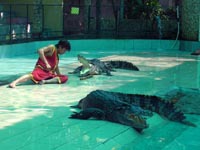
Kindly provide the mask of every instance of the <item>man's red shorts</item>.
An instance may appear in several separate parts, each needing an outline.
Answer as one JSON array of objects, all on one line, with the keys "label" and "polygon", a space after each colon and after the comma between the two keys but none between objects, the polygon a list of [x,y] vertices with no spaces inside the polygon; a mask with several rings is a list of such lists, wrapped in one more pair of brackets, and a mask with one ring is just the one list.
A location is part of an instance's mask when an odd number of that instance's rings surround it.
[{"label": "man's red shorts", "polygon": [[37,83],[42,80],[46,80],[50,79],[55,78],[57,77],[58,79],[58,83],[64,83],[68,80],[68,76],[64,75],[57,75],[49,71],[46,71],[38,67],[36,67],[31,74],[32,76],[32,80],[36,83]]}]

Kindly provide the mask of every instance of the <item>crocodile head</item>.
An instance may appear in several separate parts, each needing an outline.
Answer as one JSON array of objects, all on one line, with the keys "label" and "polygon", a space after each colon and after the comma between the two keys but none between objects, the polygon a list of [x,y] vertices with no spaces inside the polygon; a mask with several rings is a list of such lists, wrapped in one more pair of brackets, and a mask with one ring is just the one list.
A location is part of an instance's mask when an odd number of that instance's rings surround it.
[{"label": "crocodile head", "polygon": [[84,57],[80,55],[77,55],[78,61],[86,68],[90,68],[89,64],[90,64],[88,60]]},{"label": "crocodile head", "polygon": [[127,118],[131,121],[131,126],[136,129],[136,130],[141,131],[146,128],[148,128],[148,125],[146,121],[143,117],[135,115],[136,114],[127,114]]},{"label": "crocodile head", "polygon": [[137,130],[137,131],[141,131],[146,128],[148,128],[148,125],[146,121],[143,117],[144,116],[139,115],[135,113],[130,109],[125,109],[127,110],[119,111],[119,110],[115,112],[115,115],[113,114],[115,116],[114,120],[116,121],[114,122],[118,122],[125,125],[130,126]]}]

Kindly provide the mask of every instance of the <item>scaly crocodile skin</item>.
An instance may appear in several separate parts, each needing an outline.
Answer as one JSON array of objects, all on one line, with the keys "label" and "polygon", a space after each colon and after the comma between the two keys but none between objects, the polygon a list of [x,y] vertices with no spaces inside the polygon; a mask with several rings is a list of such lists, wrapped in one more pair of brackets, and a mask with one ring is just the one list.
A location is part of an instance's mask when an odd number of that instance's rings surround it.
[{"label": "scaly crocodile skin", "polygon": [[[114,71],[114,68],[125,69],[130,70],[139,71],[138,67],[131,63],[132,62],[122,61],[101,61],[98,59],[94,59],[88,60],[82,56],[79,56],[79,59],[85,59],[83,60],[88,61],[88,63],[93,65],[96,71],[94,71],[98,73],[96,74],[105,74],[110,76],[111,75],[111,71]],[[75,68],[73,72],[69,72],[72,74],[79,74],[83,67],[82,65],[80,66],[76,68]],[[82,73],[81,77],[88,76],[88,72],[85,75],[83,74]]]},{"label": "scaly crocodile skin", "polygon": [[182,123],[187,125],[194,126],[194,124],[187,121],[182,111],[175,107],[173,102],[166,101],[156,96],[150,96],[135,94],[127,94],[116,92],[110,92],[101,90],[97,90],[90,93],[84,98],[79,101],[78,105],[72,107],[80,108],[83,111],[79,112],[75,112],[69,117],[71,118],[84,119],[88,119],[92,117],[118,123],[133,127],[137,130],[140,131],[148,127],[146,121],[145,116],[153,116],[152,111],[157,113],[164,117],[168,118],[170,120]]}]

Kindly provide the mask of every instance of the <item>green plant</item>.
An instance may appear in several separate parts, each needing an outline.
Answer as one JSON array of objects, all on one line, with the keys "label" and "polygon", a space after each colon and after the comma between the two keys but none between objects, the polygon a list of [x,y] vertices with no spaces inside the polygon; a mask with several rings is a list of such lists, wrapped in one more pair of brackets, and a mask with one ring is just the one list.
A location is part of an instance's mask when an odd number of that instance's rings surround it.
[{"label": "green plant", "polygon": [[128,19],[146,19],[153,20],[157,17],[160,17],[162,19],[168,19],[168,18],[165,14],[164,10],[161,6],[158,0],[125,0],[125,17]]}]

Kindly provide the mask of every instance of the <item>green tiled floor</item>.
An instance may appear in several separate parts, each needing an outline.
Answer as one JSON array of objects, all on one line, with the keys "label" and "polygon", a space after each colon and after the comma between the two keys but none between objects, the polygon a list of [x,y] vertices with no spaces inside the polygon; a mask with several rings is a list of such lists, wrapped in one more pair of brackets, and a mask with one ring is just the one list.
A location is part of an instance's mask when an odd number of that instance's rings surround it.
[{"label": "green tiled floor", "polygon": [[[95,89],[99,89],[129,93],[148,94],[154,94],[161,90],[174,86],[190,88],[200,88],[199,79],[200,75],[198,67],[200,66],[198,57],[189,55],[189,53],[173,52],[154,52],[138,52],[109,56],[101,59],[114,59],[127,60],[133,62],[140,68],[139,72],[134,72],[120,69],[113,73],[113,76],[96,76],[88,80],[80,81],[75,75],[69,75],[69,80],[66,84],[60,85],[32,85],[30,84],[17,86],[17,89],[10,89],[5,86],[0,87],[0,143],[0,150],[92,150],[145,150],[150,149],[155,150],[159,149],[170,150],[196,150],[200,148],[199,139],[200,141],[200,130],[199,125],[195,128],[169,121],[156,114],[147,120],[150,126],[140,134],[133,129],[119,124],[96,120],[80,120],[68,119],[73,109],[69,107]],[[23,65],[19,72],[25,73],[32,69],[34,59],[21,59],[6,59],[6,68],[1,68],[0,78],[6,74],[11,75],[18,72],[20,66]],[[61,70],[65,75],[78,65],[78,63],[68,64],[62,63]],[[200,120],[199,116],[189,115],[189,118],[197,124],[199,124]],[[64,60],[66,63],[67,56]]]}]

